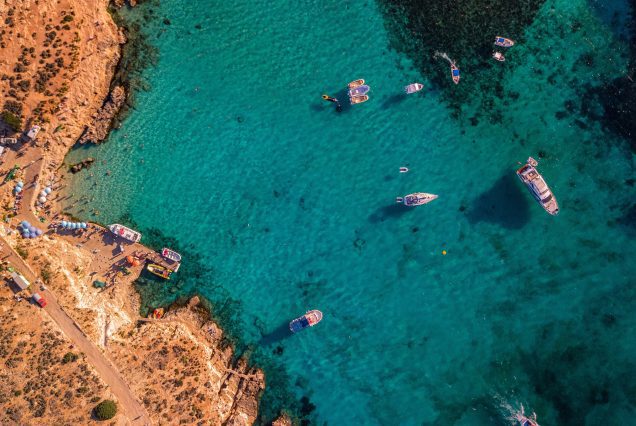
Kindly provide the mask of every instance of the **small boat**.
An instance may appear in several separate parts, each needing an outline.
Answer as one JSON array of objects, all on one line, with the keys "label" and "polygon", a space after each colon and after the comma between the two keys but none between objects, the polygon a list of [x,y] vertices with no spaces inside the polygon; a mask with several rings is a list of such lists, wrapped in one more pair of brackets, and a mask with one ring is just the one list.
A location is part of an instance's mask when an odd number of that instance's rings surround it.
[{"label": "small boat", "polygon": [[161,253],[164,258],[171,260],[175,262],[180,262],[182,258],[180,254],[168,248],[163,248]]},{"label": "small boat", "polygon": [[170,276],[172,272],[171,270],[163,266],[151,263],[147,265],[147,270],[151,273],[164,279],[170,279]]},{"label": "small boat", "polygon": [[460,71],[454,62],[452,62],[451,65],[451,75],[452,79],[455,84],[458,84],[460,80]]},{"label": "small boat", "polygon": [[369,92],[370,88],[368,85],[362,85],[352,89],[350,89],[348,93],[349,93],[349,97],[360,96],[366,95]]},{"label": "small boat", "polygon": [[522,415],[520,415],[517,420],[518,420],[519,423],[518,426],[539,426],[537,422],[529,418]]},{"label": "small boat", "polygon": [[503,62],[505,61],[505,59],[504,55],[500,52],[494,52],[492,56],[494,56],[492,57],[498,61]]},{"label": "small boat", "polygon": [[496,36],[495,42],[494,43],[495,45],[508,48],[513,46],[515,44],[513,40],[499,36]]},{"label": "small boat", "polygon": [[350,97],[350,101],[351,105],[357,104],[365,102],[369,99],[369,96],[365,95],[361,95],[363,96],[356,96]]},{"label": "small boat", "polygon": [[525,164],[515,172],[521,180],[539,203],[550,215],[557,215],[559,211],[558,203],[552,192],[541,175],[536,168],[538,162],[530,156]]},{"label": "small boat", "polygon": [[406,167],[400,167],[400,173],[406,173],[410,170]]},{"label": "small boat", "polygon": [[141,239],[141,234],[138,232],[119,224],[113,224],[108,227],[111,232],[116,235],[122,238],[135,243]]},{"label": "small boat", "polygon": [[365,80],[363,79],[359,79],[353,81],[348,84],[348,88],[350,89],[354,89],[360,86],[365,84]]},{"label": "small boat", "polygon": [[424,85],[420,83],[413,83],[404,87],[405,92],[408,94],[410,94],[418,92],[423,89]]},{"label": "small boat", "polygon": [[289,325],[290,330],[294,333],[304,329],[315,325],[321,321],[323,317],[323,313],[318,310],[310,310],[304,315],[291,321]]},{"label": "small boat", "polygon": [[402,197],[397,197],[395,202],[402,203],[406,206],[417,206],[421,205],[426,204],[438,198],[438,195],[426,193],[413,193]]}]

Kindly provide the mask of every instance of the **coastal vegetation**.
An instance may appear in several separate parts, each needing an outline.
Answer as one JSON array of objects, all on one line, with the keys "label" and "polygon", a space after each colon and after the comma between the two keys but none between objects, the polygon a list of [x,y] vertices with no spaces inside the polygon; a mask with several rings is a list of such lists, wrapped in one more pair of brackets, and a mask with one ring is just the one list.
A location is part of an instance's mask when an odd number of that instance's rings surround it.
[{"label": "coastal vegetation", "polygon": [[117,406],[115,402],[111,400],[105,400],[96,405],[94,410],[95,417],[99,420],[107,420],[112,419],[116,415],[117,411]]}]

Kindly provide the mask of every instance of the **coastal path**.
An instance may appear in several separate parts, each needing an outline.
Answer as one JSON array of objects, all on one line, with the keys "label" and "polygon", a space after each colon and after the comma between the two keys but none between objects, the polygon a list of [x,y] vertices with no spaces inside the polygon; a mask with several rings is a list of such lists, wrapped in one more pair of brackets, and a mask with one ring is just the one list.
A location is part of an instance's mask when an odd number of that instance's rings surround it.
[{"label": "coastal path", "polygon": [[[78,349],[84,353],[88,362],[92,365],[105,384],[109,386],[119,405],[134,425],[152,425],[144,408],[137,400],[117,369],[81,330],[77,324],[59,305],[53,293],[48,290],[40,291],[36,289],[33,291],[39,291],[47,301],[47,305],[43,308]],[[0,257],[10,263],[35,286],[37,276],[23,259],[15,252],[4,238],[0,238]]]}]

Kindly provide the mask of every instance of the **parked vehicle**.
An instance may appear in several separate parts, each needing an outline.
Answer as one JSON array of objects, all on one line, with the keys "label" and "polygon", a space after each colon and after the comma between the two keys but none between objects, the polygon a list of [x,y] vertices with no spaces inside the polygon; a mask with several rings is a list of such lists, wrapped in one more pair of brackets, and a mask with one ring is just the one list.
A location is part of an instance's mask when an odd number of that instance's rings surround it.
[{"label": "parked vehicle", "polygon": [[40,307],[44,308],[47,304],[46,300],[41,296],[37,293],[32,294],[32,298]]}]

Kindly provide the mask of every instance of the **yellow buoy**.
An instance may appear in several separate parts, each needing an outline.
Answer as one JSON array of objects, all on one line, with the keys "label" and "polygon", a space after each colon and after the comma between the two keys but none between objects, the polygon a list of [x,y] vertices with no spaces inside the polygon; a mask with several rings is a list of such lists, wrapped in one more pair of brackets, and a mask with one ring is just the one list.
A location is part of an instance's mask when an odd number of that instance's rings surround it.
[{"label": "yellow buoy", "polygon": [[446,250],[442,250],[442,255],[446,255],[447,253],[447,251]]}]

